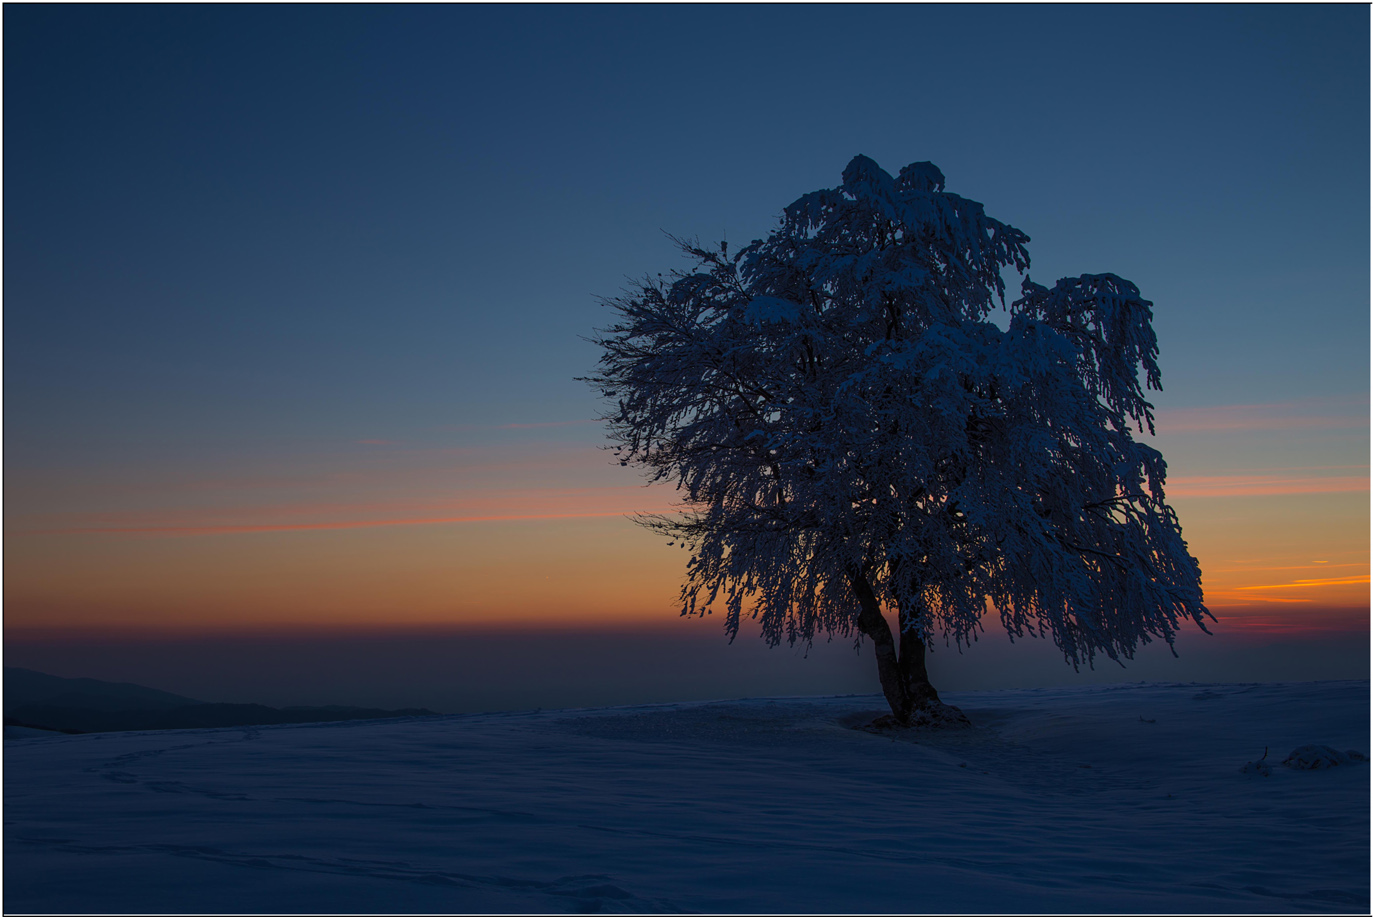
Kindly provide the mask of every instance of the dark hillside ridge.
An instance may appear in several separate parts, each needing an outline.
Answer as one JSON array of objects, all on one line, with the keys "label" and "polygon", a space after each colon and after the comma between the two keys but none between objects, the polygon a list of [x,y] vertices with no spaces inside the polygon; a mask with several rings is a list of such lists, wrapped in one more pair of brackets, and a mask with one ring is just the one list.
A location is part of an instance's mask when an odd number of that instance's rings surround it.
[{"label": "dark hillside ridge", "polygon": [[65,678],[17,667],[5,667],[3,671],[4,711],[8,715],[16,708],[36,703],[108,710],[139,710],[168,709],[204,703],[199,700],[130,683],[117,683],[88,678]]},{"label": "dark hillside ridge", "polygon": [[4,668],[4,724],[70,733],[252,726],[439,715],[423,707],[394,710],[334,705],[275,708],[258,704],[207,703],[130,683],[116,683],[84,678],[62,678],[20,668]]}]

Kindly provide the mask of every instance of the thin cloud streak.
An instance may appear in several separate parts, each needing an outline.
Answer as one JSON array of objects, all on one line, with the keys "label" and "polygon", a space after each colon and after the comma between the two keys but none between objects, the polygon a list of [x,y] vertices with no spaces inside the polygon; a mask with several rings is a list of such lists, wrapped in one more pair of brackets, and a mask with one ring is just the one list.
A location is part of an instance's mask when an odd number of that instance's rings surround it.
[{"label": "thin cloud streak", "polygon": [[[1161,434],[1201,432],[1209,433],[1230,432],[1306,430],[1350,428],[1368,428],[1368,399],[1316,399],[1311,401],[1245,405],[1213,406],[1159,411],[1156,417],[1156,426]],[[1347,410],[1357,407],[1360,413],[1342,413],[1341,408]]]},{"label": "thin cloud streak", "polygon": [[[24,533],[29,534],[69,534],[183,536],[356,529],[362,528],[490,522],[622,517],[630,517],[635,512],[583,512],[579,513],[556,513],[442,517],[436,518],[391,519],[318,523],[198,526],[167,527],[160,526],[110,528],[76,528]],[[652,512],[669,513],[674,509],[663,509]]]},{"label": "thin cloud streak", "polygon": [[1167,490],[1169,497],[1218,497],[1273,496],[1295,494],[1369,492],[1370,484],[1368,475],[1322,476],[1293,476],[1277,474],[1236,474],[1232,475],[1188,476],[1173,478],[1168,481]]},{"label": "thin cloud streak", "polygon": [[592,445],[544,445],[536,455],[488,446],[409,446],[398,443],[389,448],[356,449],[347,457],[334,454],[281,464],[281,470],[260,474],[217,475],[193,478],[185,475],[159,474],[140,478],[129,472],[109,481],[52,481],[44,486],[70,497],[74,492],[91,501],[130,496],[268,491],[315,492],[345,487],[355,491],[401,486],[413,490],[424,488],[439,493],[459,482],[465,487],[495,477],[504,481],[521,474],[538,474],[540,478],[559,477],[571,480],[599,474],[618,464],[600,447]]},{"label": "thin cloud streak", "polygon": [[1336,632],[1367,635],[1369,628],[1369,611],[1367,606],[1347,607],[1320,605],[1300,609],[1288,608],[1281,610],[1275,608],[1250,605],[1227,606],[1225,611],[1218,615],[1219,623],[1223,629],[1236,631],[1242,634],[1246,632],[1255,633],[1279,632],[1289,634]]},{"label": "thin cloud streak", "polygon": [[1335,578],[1298,580],[1290,583],[1262,585],[1241,586],[1236,588],[1246,591],[1255,590],[1288,589],[1315,588],[1349,585],[1370,584],[1370,576],[1366,574],[1361,576]]},{"label": "thin cloud streak", "polygon": [[543,429],[594,424],[601,423],[596,419],[578,419],[574,420],[520,423],[516,422],[501,424],[453,424],[441,425],[432,429],[448,432],[468,432],[510,430]]},{"label": "thin cloud streak", "polygon": [[593,419],[535,423],[511,423],[498,426],[496,429],[537,429],[592,424],[600,422]]},{"label": "thin cloud streak", "polygon": [[396,520],[599,516],[664,511],[664,493],[649,493],[642,485],[617,486],[509,489],[466,489],[457,495],[440,499],[415,497],[367,502],[353,501],[307,501],[292,503],[262,503],[254,505],[187,507],[181,509],[57,514],[29,518],[27,527],[14,534],[86,534],[96,532],[190,531],[203,530],[259,530],[268,527],[387,524]]},{"label": "thin cloud streak", "polygon": [[[1367,562],[1359,563],[1337,563],[1333,564],[1321,562],[1316,562],[1320,565],[1314,564],[1291,566],[1274,566],[1266,565],[1262,566],[1262,572],[1286,571],[1291,570],[1327,570],[1342,567],[1368,567]],[[1226,569],[1208,569],[1208,574],[1212,575],[1237,573],[1250,574],[1257,572],[1255,567],[1239,567]]]}]

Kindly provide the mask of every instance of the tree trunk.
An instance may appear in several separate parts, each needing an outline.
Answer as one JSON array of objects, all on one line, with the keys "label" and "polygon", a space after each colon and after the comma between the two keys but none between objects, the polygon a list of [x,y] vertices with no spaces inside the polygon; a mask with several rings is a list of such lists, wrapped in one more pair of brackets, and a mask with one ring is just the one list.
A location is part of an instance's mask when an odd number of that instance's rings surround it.
[{"label": "tree trunk", "polygon": [[942,704],[936,691],[929,680],[926,665],[926,643],[912,625],[914,616],[907,609],[902,609],[898,616],[901,630],[899,645],[899,665],[903,681],[915,708]]},{"label": "tree trunk", "polygon": [[905,609],[899,615],[901,626],[899,648],[868,579],[861,571],[853,570],[849,575],[860,609],[857,621],[860,632],[873,641],[881,686],[892,713],[890,718],[884,717],[874,725],[901,725],[948,726],[969,725],[967,718],[956,708],[942,703],[929,680],[925,662],[926,648],[923,638],[913,628],[906,626],[912,615]]},{"label": "tree trunk", "polygon": [[907,690],[891,629],[883,616],[878,602],[870,584],[863,572],[850,570],[850,581],[860,606],[857,622],[860,632],[874,643],[879,679],[885,696],[896,720],[903,723],[908,722],[912,711],[913,699]]}]

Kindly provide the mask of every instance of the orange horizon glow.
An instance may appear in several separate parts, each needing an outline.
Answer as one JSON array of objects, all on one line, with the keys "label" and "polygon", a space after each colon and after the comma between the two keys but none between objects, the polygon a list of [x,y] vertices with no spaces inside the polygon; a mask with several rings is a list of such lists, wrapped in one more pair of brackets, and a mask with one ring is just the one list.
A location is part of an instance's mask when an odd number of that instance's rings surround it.
[{"label": "orange horizon glow", "polygon": [[[633,515],[679,513],[678,491],[666,484],[648,487],[591,441],[531,442],[527,430],[590,428],[591,420],[484,425],[494,439],[483,445],[406,444],[377,438],[336,442],[325,454],[239,460],[224,455],[184,471],[129,466],[79,478],[48,468],[25,472],[24,485],[8,487],[5,598],[7,636],[49,627],[71,633],[335,632],[374,628],[626,628],[672,626],[687,555],[630,521]],[[1205,601],[1225,627],[1257,635],[1366,627],[1369,603],[1368,467],[1347,451],[1328,453],[1327,463],[1243,470],[1180,460],[1165,489],[1202,570]],[[1168,453],[1213,450],[1214,427],[1251,432],[1299,421],[1291,405],[1195,409],[1180,418],[1198,429],[1169,443]],[[1231,456],[1255,454],[1249,442]]]},{"label": "orange horizon glow", "polygon": [[[605,517],[680,512],[681,505],[664,501],[663,495],[674,492],[666,486],[620,485],[584,487],[494,489],[435,485],[434,493],[458,493],[451,497],[410,497],[372,502],[344,501],[238,504],[228,506],[178,507],[170,512],[140,510],[82,513],[13,514],[15,523],[24,518],[30,525],[9,531],[11,537],[49,535],[189,536],[339,529]],[[1243,473],[1183,476],[1170,479],[1165,487],[1169,499],[1232,498],[1369,492],[1369,475],[1319,475],[1310,472],[1368,466],[1333,466],[1283,469],[1263,474]],[[276,480],[259,485],[254,482],[194,482],[178,486],[191,491],[290,486],[296,482]],[[565,456],[566,467],[594,467],[607,464],[601,452]],[[327,482],[333,487],[362,486],[365,482],[349,477]],[[427,477],[406,482],[406,490],[430,485]],[[462,472],[483,471],[490,465],[463,466]],[[431,514],[444,508],[456,509],[458,513]],[[376,486],[393,486],[383,477]],[[316,519],[296,521],[303,516]]]},{"label": "orange horizon glow", "polygon": [[[114,622],[145,629],[366,627],[382,621],[386,626],[499,626],[504,622],[538,622],[542,627],[601,622],[619,627],[675,614],[686,556],[617,511],[569,513],[517,513],[476,516],[226,524],[168,529],[134,527],[11,539],[7,545],[6,630],[50,624],[77,629],[100,629]],[[1182,513],[1192,549],[1202,564],[1205,601],[1215,614],[1226,617],[1262,606],[1304,614],[1307,608],[1340,606],[1367,615],[1370,579],[1365,549],[1334,551],[1340,544],[1358,543],[1356,532],[1325,524],[1321,544],[1308,537],[1304,543],[1319,558],[1302,564],[1271,549],[1284,531],[1258,528],[1243,517],[1216,525],[1189,511]],[[1255,511],[1267,497],[1258,502],[1218,501]]]}]

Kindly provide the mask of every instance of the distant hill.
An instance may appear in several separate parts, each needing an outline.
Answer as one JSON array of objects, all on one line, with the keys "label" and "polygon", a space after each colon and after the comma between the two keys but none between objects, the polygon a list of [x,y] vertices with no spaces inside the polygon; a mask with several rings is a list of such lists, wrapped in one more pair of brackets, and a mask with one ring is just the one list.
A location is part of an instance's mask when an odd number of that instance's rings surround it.
[{"label": "distant hill", "polygon": [[246,726],[438,715],[422,707],[392,710],[334,705],[277,708],[256,704],[210,703],[130,683],[118,683],[86,678],[64,678],[16,667],[4,667],[4,724],[68,733]]},{"label": "distant hill", "polygon": [[17,667],[3,667],[4,713],[9,715],[15,708],[36,704],[79,707],[106,710],[144,710],[163,709],[202,704],[202,701],[130,683],[117,683],[88,678],[65,678]]}]

